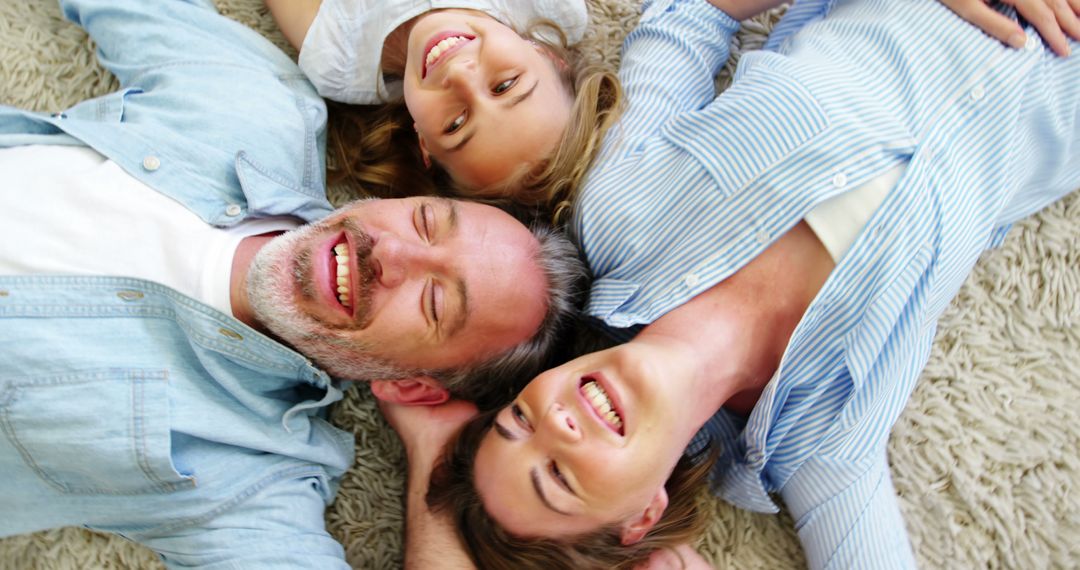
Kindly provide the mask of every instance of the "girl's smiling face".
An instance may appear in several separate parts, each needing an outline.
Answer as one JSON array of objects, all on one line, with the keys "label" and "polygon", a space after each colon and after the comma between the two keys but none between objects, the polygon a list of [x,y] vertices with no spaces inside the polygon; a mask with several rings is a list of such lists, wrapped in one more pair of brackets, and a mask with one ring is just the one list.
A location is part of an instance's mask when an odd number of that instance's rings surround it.
[{"label": "girl's smiling face", "polygon": [[573,100],[554,63],[544,48],[522,37],[512,29],[481,12],[451,9],[430,12],[419,19],[410,31],[404,82],[405,102],[413,118],[423,153],[448,171],[455,181],[469,188],[482,189],[497,185],[526,172],[533,165],[553,152],[569,121]]}]

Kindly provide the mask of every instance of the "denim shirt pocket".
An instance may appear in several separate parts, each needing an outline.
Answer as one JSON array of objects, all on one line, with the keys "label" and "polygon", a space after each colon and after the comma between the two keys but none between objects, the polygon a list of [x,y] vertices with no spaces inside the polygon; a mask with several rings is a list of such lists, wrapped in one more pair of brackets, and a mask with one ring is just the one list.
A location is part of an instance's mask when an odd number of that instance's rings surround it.
[{"label": "denim shirt pocket", "polygon": [[17,449],[25,463],[43,480],[61,493],[125,495],[171,492],[196,486],[194,477],[178,473],[172,464],[168,390],[168,374],[165,370],[105,369],[52,376],[0,379],[0,430]]}]

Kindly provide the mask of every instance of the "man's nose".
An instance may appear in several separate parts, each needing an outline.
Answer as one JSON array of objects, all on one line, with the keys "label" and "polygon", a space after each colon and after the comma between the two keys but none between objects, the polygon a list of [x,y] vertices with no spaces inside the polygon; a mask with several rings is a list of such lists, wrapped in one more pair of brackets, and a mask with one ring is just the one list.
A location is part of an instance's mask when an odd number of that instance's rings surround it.
[{"label": "man's nose", "polygon": [[426,244],[407,241],[393,234],[388,233],[379,236],[372,250],[372,261],[376,268],[376,278],[380,285],[387,288],[394,288],[417,276],[443,272],[446,264],[436,249]]},{"label": "man's nose", "polygon": [[582,439],[581,427],[577,420],[568,408],[557,402],[551,405],[545,415],[544,420],[552,435],[552,437],[563,443],[576,443]]}]

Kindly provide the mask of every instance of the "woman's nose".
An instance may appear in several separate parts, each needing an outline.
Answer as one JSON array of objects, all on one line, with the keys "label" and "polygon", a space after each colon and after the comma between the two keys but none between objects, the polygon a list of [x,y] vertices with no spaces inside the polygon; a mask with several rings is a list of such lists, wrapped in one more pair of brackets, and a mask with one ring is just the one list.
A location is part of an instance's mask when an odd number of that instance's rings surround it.
[{"label": "woman's nose", "polygon": [[553,403],[546,414],[545,419],[554,437],[565,443],[574,443],[579,442],[582,436],[580,424],[568,408],[559,403]]}]

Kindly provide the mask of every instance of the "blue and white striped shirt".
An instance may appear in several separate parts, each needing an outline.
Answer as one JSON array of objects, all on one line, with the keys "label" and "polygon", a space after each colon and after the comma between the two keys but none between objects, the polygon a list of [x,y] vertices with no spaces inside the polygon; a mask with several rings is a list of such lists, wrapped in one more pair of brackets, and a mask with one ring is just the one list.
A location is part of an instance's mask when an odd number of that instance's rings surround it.
[{"label": "blue and white striped shirt", "polygon": [[1015,51],[990,38],[932,0],[821,0],[796,3],[777,26],[765,51],[748,54],[741,59],[732,87],[716,97],[712,80],[729,55],[728,44],[738,24],[702,0],[658,0],[646,3],[639,27],[626,38],[621,75],[630,105],[582,189],[571,228],[596,277],[586,311],[614,329],[648,324],[734,273],[802,219],[816,205],[903,164],[907,168],[813,301],[792,337],[779,368],[748,419],[720,411],[705,427],[725,450],[716,473],[717,492],[735,504],[758,511],[777,511],[769,494],[779,493],[793,516],[811,568],[878,568],[915,566],[884,456],[888,433],[901,412],[929,354],[937,320],[984,249],[998,243],[1012,223],[1079,187],[1080,58],[1057,58],[1029,30],[1028,48]]}]

